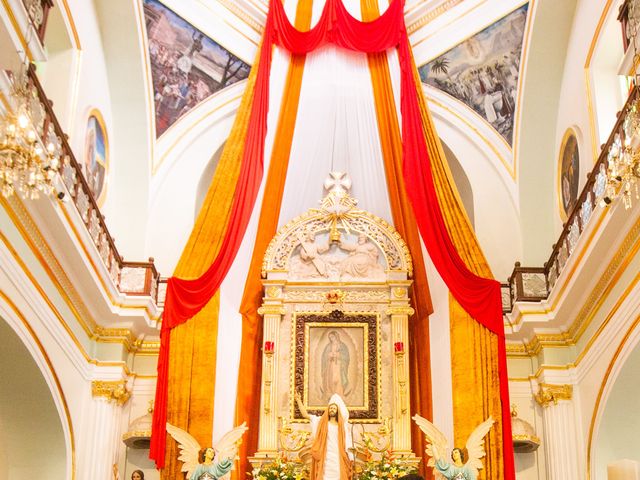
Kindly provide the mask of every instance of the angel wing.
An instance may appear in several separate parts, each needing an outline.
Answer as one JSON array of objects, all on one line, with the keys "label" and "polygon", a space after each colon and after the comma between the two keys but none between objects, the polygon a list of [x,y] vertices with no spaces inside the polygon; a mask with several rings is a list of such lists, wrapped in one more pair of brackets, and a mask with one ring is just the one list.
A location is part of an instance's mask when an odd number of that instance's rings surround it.
[{"label": "angel wing", "polygon": [[248,429],[245,421],[242,424],[223,435],[217,443],[213,445],[213,447],[216,453],[216,459],[219,461],[226,458],[235,459],[238,447],[240,445],[242,437]]},{"label": "angel wing", "polygon": [[413,419],[424,434],[427,441],[427,445],[425,452],[430,458],[426,466],[432,467],[435,466],[435,461],[447,454],[448,446],[448,442],[444,434],[434,425],[426,419],[416,414]]},{"label": "angel wing", "polygon": [[197,440],[187,432],[168,423],[166,425],[167,432],[176,440],[179,445],[180,454],[178,458],[183,464],[181,470],[182,472],[186,472],[186,478],[189,479],[199,463],[198,456],[201,447]]},{"label": "angel wing", "polygon": [[475,428],[469,437],[466,443],[466,447],[468,455],[468,460],[466,465],[469,469],[473,470],[476,476],[478,475],[478,470],[483,468],[483,464],[481,460],[486,454],[484,447],[484,438],[490,430],[495,422],[491,416],[488,419]]}]

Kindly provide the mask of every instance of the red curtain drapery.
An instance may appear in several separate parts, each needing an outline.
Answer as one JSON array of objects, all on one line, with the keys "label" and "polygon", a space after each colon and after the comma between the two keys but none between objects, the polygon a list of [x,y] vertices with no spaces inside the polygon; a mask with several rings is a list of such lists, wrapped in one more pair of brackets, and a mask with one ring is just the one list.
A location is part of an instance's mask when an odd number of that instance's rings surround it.
[{"label": "red curtain drapery", "polygon": [[150,457],[161,467],[164,461],[166,412],[167,408],[167,376],[170,329],[186,321],[202,309],[219,288],[235,257],[243,237],[256,199],[263,173],[264,140],[266,136],[272,45],[278,45],[295,54],[305,54],[330,43],[346,49],[367,53],[380,52],[397,47],[401,69],[401,101],[403,156],[403,175],[407,194],[411,202],[421,235],[431,259],[454,297],[473,318],[499,336],[500,383],[503,419],[503,448],[505,480],[515,480],[513,452],[511,445],[511,429],[500,286],[498,282],[475,275],[467,268],[450,239],[437,197],[419,108],[418,95],[422,94],[414,73],[415,67],[411,53],[403,15],[404,0],[392,0],[387,9],[379,18],[370,22],[359,21],[350,15],[340,0],[327,0],[318,23],[308,31],[298,31],[288,19],[281,0],[271,0],[260,52],[254,98],[239,176],[228,226],[219,253],[209,269],[200,278],[188,280],[173,277],[169,280],[161,333],[161,344],[158,365],[158,380]]}]

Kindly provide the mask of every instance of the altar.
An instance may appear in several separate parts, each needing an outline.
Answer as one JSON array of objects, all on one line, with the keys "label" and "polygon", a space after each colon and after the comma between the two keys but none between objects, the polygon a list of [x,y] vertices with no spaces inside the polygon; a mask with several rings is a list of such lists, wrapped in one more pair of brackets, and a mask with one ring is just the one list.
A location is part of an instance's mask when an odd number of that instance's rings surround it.
[{"label": "altar", "polygon": [[350,183],[344,174],[335,174],[324,184],[327,191],[318,208],[312,208],[283,226],[269,244],[262,267],[264,294],[261,309],[264,330],[258,451],[249,459],[255,468],[283,457],[302,462],[307,462],[311,434],[308,422],[294,400],[297,394],[310,414],[322,415],[332,394],[340,395],[348,408],[350,433],[353,438],[353,458],[365,453],[370,457],[390,451],[414,466],[420,461],[411,449],[410,383],[407,360],[409,351],[408,324],[413,313],[408,293],[412,280],[412,261],[407,246],[394,227],[382,219],[358,207],[357,202],[349,193]]}]

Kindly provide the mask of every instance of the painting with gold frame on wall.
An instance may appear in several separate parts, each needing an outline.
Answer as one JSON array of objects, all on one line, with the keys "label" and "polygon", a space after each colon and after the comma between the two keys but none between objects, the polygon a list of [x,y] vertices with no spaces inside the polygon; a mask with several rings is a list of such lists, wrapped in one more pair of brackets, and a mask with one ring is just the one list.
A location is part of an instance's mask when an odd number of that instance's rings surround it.
[{"label": "painting with gold frame on wall", "polygon": [[[350,419],[365,421],[379,419],[380,398],[379,335],[377,314],[363,313],[345,313],[338,311],[328,313],[307,313],[294,315],[292,354],[294,361],[292,367],[293,387],[302,397],[304,403],[310,413],[320,415],[324,412],[331,396],[336,392],[343,398],[349,410]],[[296,405],[292,401],[292,418],[303,419]]]},{"label": "painting with gold frame on wall", "polygon": [[561,218],[566,220],[577,202],[579,191],[579,184],[580,160],[577,137],[574,129],[570,128],[565,132],[561,145],[558,162],[558,196]]},{"label": "painting with gold frame on wall", "polygon": [[86,130],[84,147],[82,161],[82,171],[87,182],[89,189],[98,203],[98,207],[103,205],[106,194],[106,185],[108,169],[109,153],[107,131],[104,120],[100,112],[96,109],[92,109],[89,113]]}]

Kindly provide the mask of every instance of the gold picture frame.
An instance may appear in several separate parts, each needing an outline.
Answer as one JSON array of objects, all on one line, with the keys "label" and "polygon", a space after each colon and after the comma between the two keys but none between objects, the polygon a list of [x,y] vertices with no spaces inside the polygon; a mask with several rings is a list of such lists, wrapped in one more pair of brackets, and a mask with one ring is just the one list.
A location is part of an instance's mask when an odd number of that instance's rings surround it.
[{"label": "gold picture frame", "polygon": [[[379,315],[375,313],[346,313],[336,310],[332,312],[296,313],[293,318],[292,344],[291,399],[298,391],[309,413],[319,415],[323,413],[332,394],[337,393],[342,396],[349,410],[350,419],[365,423],[379,421],[381,404],[380,375],[380,348]],[[292,420],[302,420],[302,416],[294,402],[290,402]]]}]

